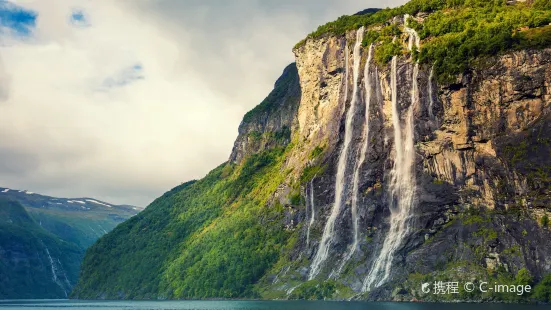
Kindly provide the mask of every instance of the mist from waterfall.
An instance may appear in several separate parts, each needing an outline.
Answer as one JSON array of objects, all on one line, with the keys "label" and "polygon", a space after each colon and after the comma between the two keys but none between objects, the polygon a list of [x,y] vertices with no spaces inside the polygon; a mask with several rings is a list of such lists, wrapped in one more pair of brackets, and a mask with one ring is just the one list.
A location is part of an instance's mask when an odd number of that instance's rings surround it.
[{"label": "mist from waterfall", "polygon": [[[353,89],[351,102],[345,120],[345,134],[342,148],[339,157],[335,185],[335,200],[329,217],[324,228],[323,234],[318,249],[311,265],[308,279],[310,280],[317,276],[321,268],[321,264],[328,258],[329,249],[335,238],[335,223],[340,213],[343,202],[343,195],[345,191],[345,175],[348,162],[348,157],[349,147],[352,139],[353,131],[353,120],[355,113],[358,95],[358,83],[359,69],[361,61],[361,44],[363,39],[364,27],[362,27],[356,31],[356,40],[353,52]],[[348,49],[346,45],[345,50],[345,91],[344,102],[346,105],[348,89]]]},{"label": "mist from waterfall", "polygon": [[369,147],[369,118],[370,104],[372,93],[370,72],[373,50],[373,44],[370,44],[368,55],[365,65],[364,72],[364,80],[363,78],[365,93],[365,111],[364,128],[362,140],[362,147],[360,151],[360,155],[355,167],[353,177],[353,185],[351,201],[351,209],[353,229],[353,242],[348,252],[345,256],[336,272],[336,276],[340,273],[346,264],[356,251],[359,242],[358,238],[359,232],[358,215],[358,202],[359,186],[360,172],[367,155]]},{"label": "mist from waterfall", "polygon": [[[419,66],[416,62],[413,66],[411,96],[411,103],[405,115],[405,127],[401,127],[400,108],[397,93],[397,56],[393,56],[391,65],[392,119],[394,134],[394,164],[391,172],[390,191],[390,227],[380,252],[365,280],[362,291],[367,291],[374,287],[382,285],[389,277],[391,268],[396,252],[409,231],[416,188],[414,163],[415,159],[414,140],[414,130],[413,111],[418,102],[418,81]],[[416,31],[406,26],[409,15],[404,15],[404,31],[409,34],[408,48],[411,52],[414,43],[418,50],[420,41]]]}]

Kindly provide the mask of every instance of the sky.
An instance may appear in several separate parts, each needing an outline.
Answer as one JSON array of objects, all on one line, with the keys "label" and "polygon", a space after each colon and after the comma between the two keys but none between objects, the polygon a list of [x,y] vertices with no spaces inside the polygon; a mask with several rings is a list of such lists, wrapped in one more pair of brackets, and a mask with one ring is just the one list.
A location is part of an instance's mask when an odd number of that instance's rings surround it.
[{"label": "sky", "polygon": [[292,47],[318,26],[345,14],[349,15],[370,7],[393,7],[406,2],[402,0],[272,0],[51,0],[0,0],[0,186],[62,197],[91,197],[118,204],[132,204],[143,207],[173,187],[192,179],[198,179],[228,159],[242,117],[268,94],[285,66],[294,61]]}]

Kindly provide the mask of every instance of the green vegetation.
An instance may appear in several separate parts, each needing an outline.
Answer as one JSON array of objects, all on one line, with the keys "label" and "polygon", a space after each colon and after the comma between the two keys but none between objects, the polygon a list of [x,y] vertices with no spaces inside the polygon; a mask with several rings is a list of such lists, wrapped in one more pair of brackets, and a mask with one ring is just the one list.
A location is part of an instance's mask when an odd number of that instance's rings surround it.
[{"label": "green vegetation", "polygon": [[534,287],[533,296],[536,299],[543,302],[551,302],[551,274],[548,274]]},{"label": "green vegetation", "polygon": [[481,227],[475,232],[473,234],[474,237],[481,237],[486,241],[492,240],[497,238],[498,236],[497,232],[493,229],[485,227]]},{"label": "green vegetation", "polygon": [[304,200],[300,193],[300,191],[295,191],[290,197],[290,204],[295,206],[300,205],[304,203]]},{"label": "green vegetation", "polygon": [[376,46],[375,51],[375,60],[377,63],[382,65],[387,63],[391,60],[393,56],[396,56],[401,54],[403,50],[403,46],[398,42],[393,42],[393,40],[387,37],[381,44]]},{"label": "green vegetation", "polygon": [[522,255],[522,251],[519,245],[514,245],[514,246],[504,249],[502,253],[506,255],[509,255],[519,257],[523,256]]},{"label": "green vegetation", "polygon": [[334,296],[337,286],[334,281],[330,281],[320,282],[316,280],[311,280],[302,284],[293,290],[288,299],[296,299],[317,300],[330,299]]},{"label": "green vegetation", "polygon": [[286,67],[282,75],[276,82],[273,89],[270,93],[261,103],[251,110],[245,114],[243,118],[242,123],[246,123],[251,122],[256,115],[261,115],[268,114],[274,110],[277,107],[281,105],[281,101],[288,100],[292,100],[297,98],[289,98],[288,96],[289,90],[292,84],[297,82],[298,75],[296,65],[293,63]]},{"label": "green vegetation", "polygon": [[315,165],[313,166],[307,166],[303,171],[300,178],[300,183],[304,183],[309,181],[317,175],[321,175],[327,167],[326,165]]},{"label": "green vegetation", "polygon": [[457,74],[462,73],[479,64],[479,57],[492,56],[511,49],[542,48],[551,46],[551,14],[549,0],[537,0],[533,4],[523,3],[508,5],[505,0],[413,0],[400,7],[381,10],[373,14],[345,16],[319,27],[304,40],[298,43],[295,48],[300,47],[309,38],[315,39],[327,35],[341,35],[348,31],[364,26],[383,27],[378,30],[368,30],[363,41],[364,46],[373,43],[378,43],[375,52],[375,59],[380,64],[387,63],[393,56],[403,54],[403,47],[392,41],[392,37],[400,35],[400,30],[395,24],[389,24],[392,18],[406,14],[414,15],[419,12],[431,13],[422,23],[410,18],[409,25],[417,31],[423,41],[421,50],[413,52],[414,58],[422,63],[434,65],[434,72],[440,82],[449,83],[454,81]]},{"label": "green vegetation", "polygon": [[253,131],[249,132],[247,136],[254,141],[259,141],[262,137],[262,133],[258,131]]},{"label": "green vegetation", "polygon": [[63,278],[57,283],[52,280],[52,269],[48,254],[52,257],[56,269],[61,271],[57,276],[61,277],[61,272],[65,274],[69,283],[73,284],[77,281],[78,270],[84,251],[74,244],[62,240],[38,225],[18,202],[0,198],[0,248],[4,254],[0,260],[0,299],[33,298],[65,298],[65,292],[70,291],[71,287],[65,283]]},{"label": "green vegetation", "polygon": [[540,222],[541,226],[545,228],[549,226],[549,216],[548,218],[547,214],[544,214],[540,220]]},{"label": "green vegetation", "polygon": [[139,215],[120,225],[90,248],[83,262],[82,280],[73,293],[80,298],[95,298],[94,292],[101,292],[113,298],[122,294],[127,298],[150,298],[158,295],[173,298],[246,297],[256,296],[253,286],[275,262],[289,235],[280,225],[274,225],[282,218],[284,209],[269,205],[269,197],[283,180],[284,175],[280,171],[286,152],[283,148],[275,148],[250,156],[240,165],[224,164],[213,170],[202,180],[187,183],[164,194]]},{"label": "green vegetation", "polygon": [[323,153],[324,147],[322,146],[316,146],[312,151],[309,156],[309,159],[312,160],[317,158]]},{"label": "green vegetation", "polygon": [[471,207],[466,210],[466,212],[461,214],[460,218],[461,218],[464,225],[468,225],[479,224],[487,223],[490,221],[488,217],[484,216],[485,215],[481,213],[480,208],[475,207]]}]

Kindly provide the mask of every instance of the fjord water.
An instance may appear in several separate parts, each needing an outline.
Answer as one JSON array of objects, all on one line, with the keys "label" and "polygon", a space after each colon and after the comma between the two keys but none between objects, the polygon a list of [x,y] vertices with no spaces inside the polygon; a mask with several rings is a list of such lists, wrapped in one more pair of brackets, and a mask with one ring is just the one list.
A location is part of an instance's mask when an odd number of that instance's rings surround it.
[{"label": "fjord water", "polygon": [[69,300],[0,300],[0,309],[61,309],[65,310],[76,309],[92,309],[99,310],[122,309],[149,310],[171,310],[175,309],[192,310],[312,310],[438,310],[444,307],[448,310],[527,310],[549,308],[545,306],[514,304],[452,304],[430,303],[393,303],[379,302],[375,303],[367,302],[344,302],[322,301],[91,301]]}]

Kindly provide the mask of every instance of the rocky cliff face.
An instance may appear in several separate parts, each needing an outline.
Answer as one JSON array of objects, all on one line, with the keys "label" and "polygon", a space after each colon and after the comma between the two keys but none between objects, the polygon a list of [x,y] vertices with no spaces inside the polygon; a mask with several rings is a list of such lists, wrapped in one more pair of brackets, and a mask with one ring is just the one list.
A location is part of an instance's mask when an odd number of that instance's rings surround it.
[{"label": "rocky cliff face", "polygon": [[246,157],[274,147],[287,145],[290,141],[291,131],[296,129],[297,122],[296,117],[301,94],[298,74],[295,64],[291,64],[284,69],[281,77],[277,80],[272,91],[257,107],[246,114],[239,127],[239,135],[235,142],[229,161],[235,163],[239,163]]},{"label": "rocky cliff face", "polygon": [[[289,156],[288,164],[300,172],[316,166],[325,167],[303,185],[304,207],[296,212],[294,229],[300,230],[300,238],[288,258],[289,262],[264,281],[270,288],[291,297],[300,297],[301,281],[333,281],[341,286],[341,297],[384,299],[430,298],[419,291],[420,283],[411,278],[413,274],[436,278],[454,274],[458,277],[484,277],[501,268],[513,274],[526,267],[537,280],[551,269],[549,231],[540,225],[541,218],[549,215],[546,209],[549,197],[549,133],[548,129],[551,73],[551,50],[520,51],[489,59],[479,68],[474,68],[449,85],[439,85],[432,76],[430,66],[420,66],[417,73],[413,61],[406,56],[396,59],[396,73],[392,72],[391,65],[366,64],[370,47],[362,47],[357,94],[353,93],[353,48],[356,32],[350,32],[344,37],[331,36],[310,41],[295,51],[302,95],[297,117],[300,146]],[[393,121],[392,74],[396,74],[396,94],[401,132],[406,131],[408,110],[413,112],[414,176],[415,195],[410,218],[406,219],[408,227],[394,254],[388,282],[366,290],[366,278],[376,262],[390,233],[394,200],[392,180],[397,158],[397,146]],[[352,120],[352,133],[345,172],[342,206],[337,215],[327,258],[321,263],[321,272],[313,278],[309,273],[335,205],[337,166],[345,143],[346,113],[356,104]],[[324,152],[314,159],[307,157],[318,146]],[[355,211],[359,234],[354,245],[354,215]],[[360,162],[361,150],[367,142],[366,161]],[[370,84],[366,86],[364,73],[369,74]],[[355,186],[353,176],[357,169],[359,177]],[[359,187],[358,196],[354,198],[354,186]]]}]

